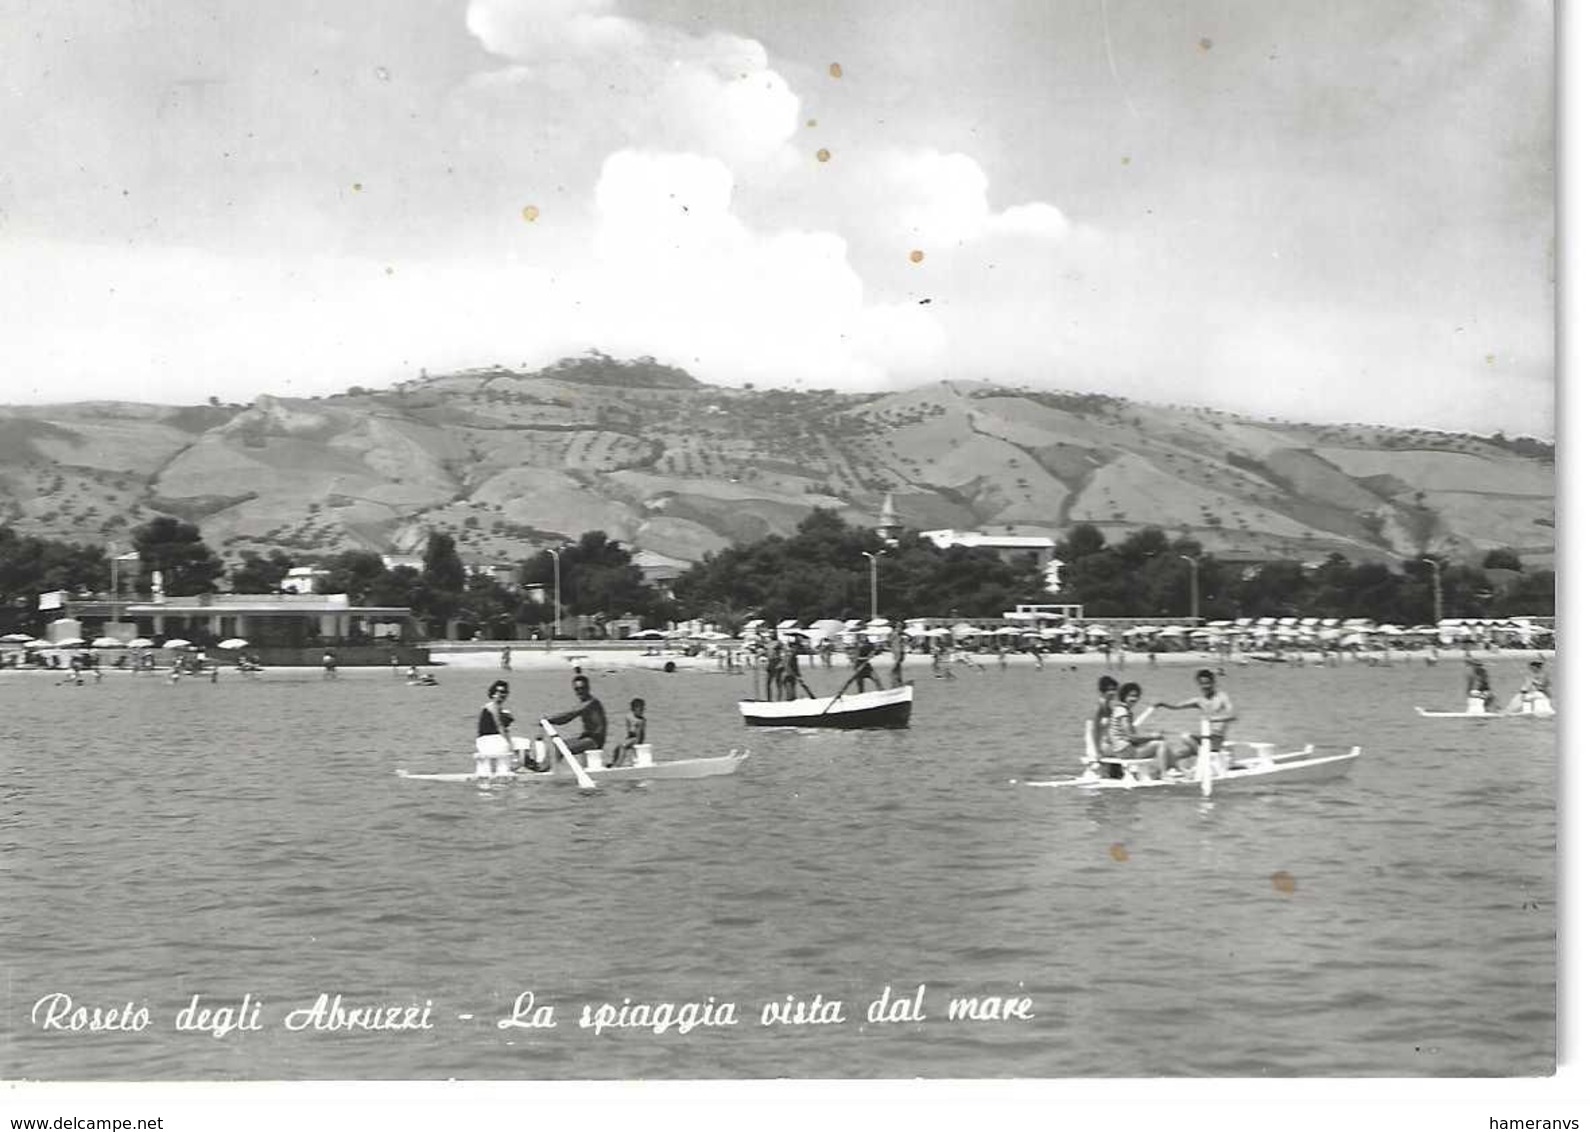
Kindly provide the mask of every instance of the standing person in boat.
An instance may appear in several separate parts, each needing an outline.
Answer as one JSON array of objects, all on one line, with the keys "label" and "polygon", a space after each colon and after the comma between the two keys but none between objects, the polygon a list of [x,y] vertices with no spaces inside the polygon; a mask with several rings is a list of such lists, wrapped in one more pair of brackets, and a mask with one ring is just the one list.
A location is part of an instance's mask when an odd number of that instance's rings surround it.
[{"label": "standing person in boat", "polygon": [[542,770],[546,768],[534,764],[528,741],[521,739],[516,742],[511,733],[511,727],[514,717],[506,704],[510,689],[507,681],[499,679],[489,685],[487,699],[477,718],[476,759],[476,775],[487,776],[509,774],[514,768],[516,750],[525,750],[524,767],[530,770]]},{"label": "standing person in boat", "polygon": [[[1178,702],[1157,701],[1154,707],[1172,710],[1197,709],[1209,726],[1209,739],[1211,752],[1218,753],[1222,751],[1228,725],[1236,721],[1238,717],[1229,695],[1217,687],[1215,674],[1210,669],[1200,669],[1195,676],[1199,690],[1197,696]],[[1195,759],[1198,755],[1201,735],[1183,734],[1179,747],[1171,747],[1171,759],[1177,766],[1184,760]]]},{"label": "standing person in boat", "polygon": [[879,691],[883,690],[883,685],[873,668],[871,659],[875,651],[875,647],[870,639],[864,634],[858,634],[855,654],[855,670],[851,679],[858,693],[866,691],[867,681],[871,681]]},{"label": "standing person in boat", "polygon": [[625,721],[625,737],[614,749],[612,761],[606,765],[613,766],[621,766],[633,763],[635,756],[635,748],[646,742],[646,704],[644,698],[632,698],[629,704],[629,713]]},{"label": "standing person in boat", "polygon": [[899,688],[904,684],[903,671],[906,653],[906,636],[903,622],[896,625],[891,635],[891,653],[893,660],[891,671],[891,687]]},{"label": "standing person in boat", "polygon": [[1481,701],[1484,711],[1493,711],[1495,706],[1495,695],[1491,687],[1488,674],[1483,664],[1477,660],[1470,658],[1467,663],[1466,684],[1466,696],[1470,699],[1477,699]]},{"label": "standing person in boat", "polygon": [[547,717],[547,722],[556,726],[579,719],[582,727],[582,733],[566,743],[571,754],[580,754],[588,750],[604,750],[607,731],[607,716],[602,702],[591,693],[589,679],[582,674],[572,679],[573,690],[579,702],[575,707],[565,712]]},{"label": "standing person in boat", "polygon": [[776,636],[767,646],[765,656],[765,666],[766,698],[770,701],[783,699],[783,684],[782,677],[784,666],[784,646]]}]

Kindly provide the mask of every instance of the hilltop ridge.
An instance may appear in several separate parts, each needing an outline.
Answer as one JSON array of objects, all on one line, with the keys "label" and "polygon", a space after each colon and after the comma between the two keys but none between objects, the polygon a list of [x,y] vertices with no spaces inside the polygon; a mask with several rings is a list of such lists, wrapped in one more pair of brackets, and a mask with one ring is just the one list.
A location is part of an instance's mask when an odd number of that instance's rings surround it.
[{"label": "hilltop ridge", "polygon": [[161,406],[108,402],[0,408],[0,520],[28,533],[85,541],[108,540],[158,513],[188,518],[225,555],[276,548],[308,555],[353,547],[412,553],[432,526],[452,529],[467,556],[520,558],[534,546],[598,528],[641,549],[690,561],[735,542],[789,531],[813,506],[831,507],[852,523],[871,524],[887,491],[906,526],[1053,535],[1068,523],[1093,522],[1108,534],[1151,524],[1198,538],[1213,552],[1236,556],[1316,559],[1336,550],[1356,560],[1389,560],[1435,552],[1463,560],[1509,545],[1531,563],[1548,564],[1555,554],[1555,449],[1545,442],[1379,426],[1276,421],[1194,406],[1148,404],[1105,395],[954,381],[877,393],[716,387],[649,358],[620,361],[595,352],[528,373],[498,367],[426,376],[393,386],[311,398],[261,396],[250,405]]}]

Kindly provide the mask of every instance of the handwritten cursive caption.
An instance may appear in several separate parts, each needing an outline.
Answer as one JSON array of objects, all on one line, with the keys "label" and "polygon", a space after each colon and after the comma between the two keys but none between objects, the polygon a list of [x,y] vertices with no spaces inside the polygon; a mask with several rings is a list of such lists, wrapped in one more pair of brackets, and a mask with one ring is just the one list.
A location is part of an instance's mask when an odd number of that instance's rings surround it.
[{"label": "handwritten cursive caption", "polygon": [[[515,997],[507,1013],[495,1019],[496,1031],[555,1031],[571,1020],[573,1030],[595,1036],[617,1032],[648,1032],[658,1035],[745,1026],[774,1030],[853,1025],[860,1028],[926,1024],[931,1021],[1004,1024],[1030,1022],[1036,1017],[1033,1002],[1027,995],[953,992],[933,995],[926,983],[898,990],[890,983],[877,994],[855,1003],[819,993],[794,995],[746,1004],[709,995],[694,1001],[641,1000],[587,1001],[574,1005],[565,1016],[557,1005],[526,989]],[[59,991],[40,996],[32,1005],[31,1023],[40,1030],[64,1033],[147,1033],[158,1029],[223,1039],[276,1027],[290,1032],[331,1033],[407,1033],[433,1031],[440,1022],[473,1023],[477,1015],[438,1011],[433,1001],[375,1002],[320,992],[312,1000],[273,1008],[251,992],[238,999],[218,999],[195,993],[181,1007],[159,1015],[147,1002],[88,1003]]]}]

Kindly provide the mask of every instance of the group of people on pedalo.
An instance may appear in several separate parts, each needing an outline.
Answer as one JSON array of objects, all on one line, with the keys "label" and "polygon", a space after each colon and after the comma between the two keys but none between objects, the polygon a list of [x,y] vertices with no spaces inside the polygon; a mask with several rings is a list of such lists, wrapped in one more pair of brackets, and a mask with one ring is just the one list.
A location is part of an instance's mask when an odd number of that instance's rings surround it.
[{"label": "group of people on pedalo", "polygon": [[[541,722],[552,736],[557,734],[552,729],[578,720],[581,734],[566,740],[558,740],[572,758],[599,759],[601,766],[608,768],[634,764],[651,752],[646,740],[646,701],[639,697],[631,699],[622,738],[608,751],[608,714],[601,700],[592,693],[589,677],[577,671],[571,682],[577,702],[571,709],[547,716]],[[507,680],[497,679],[489,685],[487,699],[477,716],[476,771],[481,776],[499,776],[522,770],[533,773],[551,773],[555,753],[544,744],[512,733],[514,715],[506,704],[511,690]]]}]

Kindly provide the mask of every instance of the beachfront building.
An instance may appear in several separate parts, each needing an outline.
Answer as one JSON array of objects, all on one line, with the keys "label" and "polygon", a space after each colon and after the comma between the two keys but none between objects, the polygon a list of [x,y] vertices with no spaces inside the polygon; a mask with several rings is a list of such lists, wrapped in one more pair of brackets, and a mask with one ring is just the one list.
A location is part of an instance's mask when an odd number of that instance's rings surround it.
[{"label": "beachfront building", "polygon": [[85,636],[104,634],[113,636],[192,639],[196,641],[244,638],[256,647],[301,647],[312,644],[369,642],[376,640],[398,643],[422,638],[409,607],[354,606],[346,594],[277,594],[203,594],[151,602],[67,601],[66,614],[82,623]]},{"label": "beachfront building", "polygon": [[959,546],[977,549],[993,549],[1003,561],[1034,567],[1044,574],[1046,591],[1054,593],[1060,589],[1059,563],[1055,556],[1056,550],[1053,537],[956,531],[952,529],[922,531],[922,536],[941,549]]}]

